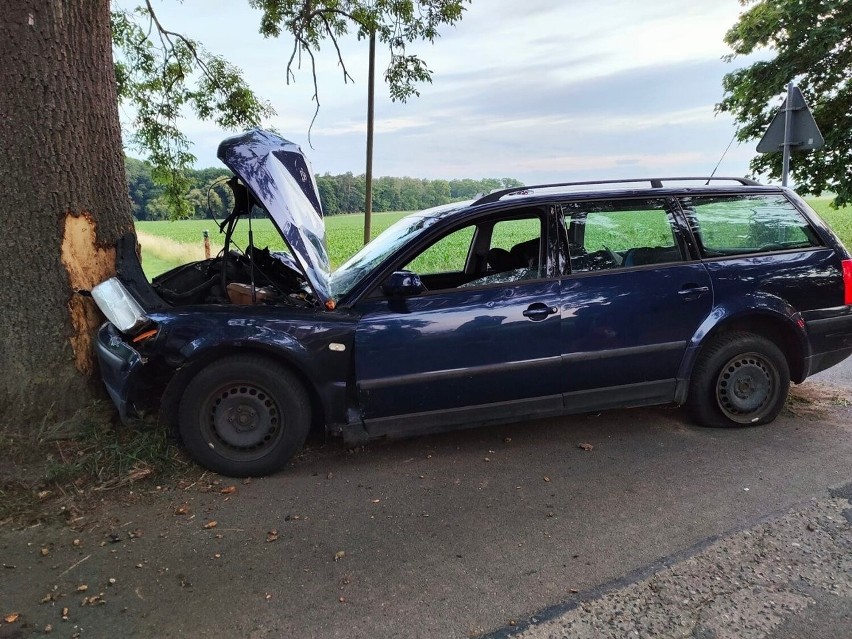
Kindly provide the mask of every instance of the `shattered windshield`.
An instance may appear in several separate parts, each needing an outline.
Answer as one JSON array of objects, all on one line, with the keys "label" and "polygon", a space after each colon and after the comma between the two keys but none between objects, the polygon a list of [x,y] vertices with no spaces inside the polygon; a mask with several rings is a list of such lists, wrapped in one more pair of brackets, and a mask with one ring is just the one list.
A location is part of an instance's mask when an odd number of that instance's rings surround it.
[{"label": "shattered windshield", "polygon": [[330,288],[333,298],[338,301],[349,292],[354,286],[412,238],[438,221],[441,217],[435,216],[427,216],[420,213],[406,217],[392,225],[354,255],[342,265],[330,277]]}]

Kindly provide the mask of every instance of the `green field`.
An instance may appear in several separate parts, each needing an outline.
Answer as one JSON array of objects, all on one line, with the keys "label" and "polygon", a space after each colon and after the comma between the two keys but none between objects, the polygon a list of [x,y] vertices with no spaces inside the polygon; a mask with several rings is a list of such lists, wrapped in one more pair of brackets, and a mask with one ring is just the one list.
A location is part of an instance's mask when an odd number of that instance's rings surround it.
[{"label": "green field", "polygon": [[[202,232],[209,230],[212,254],[216,254],[222,246],[221,236],[215,223],[210,220],[185,220],[173,222],[136,222],[136,228],[140,235],[143,266],[148,277],[153,277],[177,265],[203,256]],[[326,238],[332,267],[337,267],[361,247],[363,236],[363,215],[338,215],[325,218]],[[421,255],[413,267],[421,273],[436,272],[447,264],[447,255],[459,255],[458,247],[470,241],[463,231],[449,236]],[[847,247],[852,247],[852,208],[834,210],[829,207],[830,199],[808,199],[809,203],[840,237]],[[280,250],[285,246],[269,220],[253,220],[254,245]],[[532,236],[529,222],[519,222],[510,228],[495,228],[494,245],[509,247]],[[405,212],[373,213],[372,226],[372,238],[408,213]],[[242,220],[234,239],[241,248],[247,246],[248,224]]]}]

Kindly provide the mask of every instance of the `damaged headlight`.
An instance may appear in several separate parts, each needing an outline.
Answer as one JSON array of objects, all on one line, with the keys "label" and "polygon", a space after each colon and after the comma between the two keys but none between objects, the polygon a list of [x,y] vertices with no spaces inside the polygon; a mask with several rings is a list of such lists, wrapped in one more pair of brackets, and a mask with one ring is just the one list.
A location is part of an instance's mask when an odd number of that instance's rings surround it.
[{"label": "damaged headlight", "polygon": [[125,334],[134,332],[148,323],[148,318],[142,308],[118,278],[113,277],[95,286],[91,291],[92,298],[109,321],[120,331]]}]

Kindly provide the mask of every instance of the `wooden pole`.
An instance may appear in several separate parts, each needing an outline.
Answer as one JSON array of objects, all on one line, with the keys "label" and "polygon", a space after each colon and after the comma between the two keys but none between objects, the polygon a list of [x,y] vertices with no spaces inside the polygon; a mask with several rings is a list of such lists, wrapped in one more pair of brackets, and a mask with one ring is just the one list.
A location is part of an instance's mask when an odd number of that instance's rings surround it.
[{"label": "wooden pole", "polygon": [[372,191],[373,136],[374,132],[374,95],[375,73],[375,30],[370,35],[369,57],[367,121],[366,171],[365,180],[365,208],[364,231],[364,244],[369,243],[371,236]]}]

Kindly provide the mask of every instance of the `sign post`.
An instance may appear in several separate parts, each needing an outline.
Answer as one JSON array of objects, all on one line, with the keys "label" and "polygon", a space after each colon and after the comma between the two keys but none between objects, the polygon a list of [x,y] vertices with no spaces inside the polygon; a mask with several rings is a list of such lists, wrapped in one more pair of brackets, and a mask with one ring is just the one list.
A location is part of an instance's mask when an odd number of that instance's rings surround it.
[{"label": "sign post", "polygon": [[803,151],[820,149],[824,144],[824,139],[805,101],[800,89],[791,81],[787,87],[787,96],[779,110],[774,117],[758,145],[756,150],[761,153],[777,152],[781,148],[783,154],[782,165],[782,186],[788,186],[790,159],[792,150]]}]

